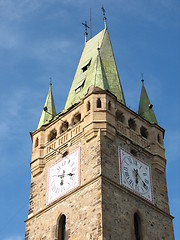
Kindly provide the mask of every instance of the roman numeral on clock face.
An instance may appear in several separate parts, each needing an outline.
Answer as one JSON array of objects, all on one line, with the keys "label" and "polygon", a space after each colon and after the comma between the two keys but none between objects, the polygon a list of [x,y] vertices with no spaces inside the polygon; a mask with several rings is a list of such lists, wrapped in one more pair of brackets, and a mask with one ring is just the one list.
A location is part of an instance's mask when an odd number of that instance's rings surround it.
[{"label": "roman numeral on clock face", "polygon": [[131,190],[144,198],[146,198],[151,201],[152,195],[152,190],[150,176],[150,167],[145,163],[139,160],[122,150],[121,149],[120,168],[121,179],[120,183]]}]

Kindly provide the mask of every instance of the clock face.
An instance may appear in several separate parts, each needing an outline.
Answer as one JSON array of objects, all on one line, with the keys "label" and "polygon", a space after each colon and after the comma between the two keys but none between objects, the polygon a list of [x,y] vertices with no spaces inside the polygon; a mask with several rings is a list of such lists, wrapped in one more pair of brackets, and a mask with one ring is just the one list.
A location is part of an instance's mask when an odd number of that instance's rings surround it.
[{"label": "clock face", "polygon": [[78,149],[78,150],[60,160],[59,162],[49,168],[48,174],[47,195],[47,205],[59,198],[70,192],[76,188],[80,185],[80,149]]},{"label": "clock face", "polygon": [[120,184],[144,198],[152,202],[153,201],[152,192],[151,174],[150,170],[150,166],[139,160],[125,151],[119,148],[119,153],[120,173]]}]

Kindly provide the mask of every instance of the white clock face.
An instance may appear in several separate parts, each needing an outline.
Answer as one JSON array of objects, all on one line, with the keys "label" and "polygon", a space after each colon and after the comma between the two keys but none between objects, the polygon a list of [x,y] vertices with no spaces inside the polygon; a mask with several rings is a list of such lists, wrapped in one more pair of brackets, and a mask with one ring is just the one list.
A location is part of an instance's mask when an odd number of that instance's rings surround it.
[{"label": "white clock face", "polygon": [[54,201],[60,197],[70,192],[74,189],[80,185],[80,149],[78,149],[78,150],[60,160],[59,162],[49,168],[48,175],[47,196],[47,205]]},{"label": "white clock face", "polygon": [[119,148],[119,152],[120,174],[120,184],[126,187],[137,194],[146,199],[152,202],[153,201],[152,192],[151,175],[150,170],[150,166],[139,160],[133,156],[129,154],[123,150]]}]

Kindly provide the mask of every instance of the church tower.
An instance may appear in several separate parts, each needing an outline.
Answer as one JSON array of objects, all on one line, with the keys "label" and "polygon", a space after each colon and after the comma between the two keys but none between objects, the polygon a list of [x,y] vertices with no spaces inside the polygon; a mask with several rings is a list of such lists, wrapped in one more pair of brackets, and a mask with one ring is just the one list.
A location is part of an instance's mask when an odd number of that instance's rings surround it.
[{"label": "church tower", "polygon": [[88,41],[86,35],[86,41],[64,109],[61,113],[57,114],[52,93],[51,84],[38,126],[37,130],[32,133],[31,185],[28,217],[26,221],[26,227],[25,240],[134,240],[173,240],[174,236],[172,223],[173,217],[170,215],[166,179],[166,165],[165,152],[163,140],[164,136],[164,129],[158,125],[157,121],[145,88],[143,79],[138,114],[127,107],[125,101],[107,27],[105,15],[104,14],[105,29],[100,32]]}]

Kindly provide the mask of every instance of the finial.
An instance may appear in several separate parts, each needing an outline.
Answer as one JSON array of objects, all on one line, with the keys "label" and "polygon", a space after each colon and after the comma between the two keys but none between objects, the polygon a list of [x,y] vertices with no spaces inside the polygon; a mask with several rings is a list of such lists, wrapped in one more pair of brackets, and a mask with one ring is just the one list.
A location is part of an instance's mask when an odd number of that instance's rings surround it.
[{"label": "finial", "polygon": [[143,84],[144,84],[143,73],[142,74],[142,81],[141,79],[142,83]]},{"label": "finial", "polygon": [[87,37],[88,33],[87,32],[87,28],[91,28],[87,25],[87,21],[84,21],[86,22],[81,24],[85,26],[85,44],[87,41]]},{"label": "finial", "polygon": [[103,5],[102,4],[102,9],[101,7],[103,14],[104,18],[103,18],[105,26],[105,29],[107,29],[107,22],[106,21],[107,19],[105,14],[106,12]]},{"label": "finial", "polygon": [[52,86],[52,78],[50,76],[50,86]]}]

